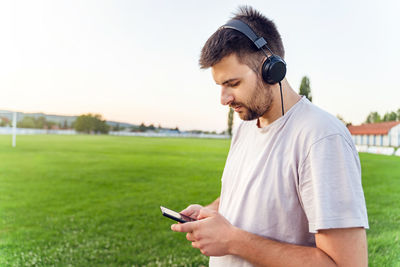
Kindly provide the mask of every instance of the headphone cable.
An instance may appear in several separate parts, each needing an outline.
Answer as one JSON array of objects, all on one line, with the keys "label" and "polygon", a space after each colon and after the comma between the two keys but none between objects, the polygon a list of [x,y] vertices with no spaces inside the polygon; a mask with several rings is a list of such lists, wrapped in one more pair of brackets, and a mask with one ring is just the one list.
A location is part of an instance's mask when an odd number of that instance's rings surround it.
[{"label": "headphone cable", "polygon": [[284,115],[284,110],[283,101],[282,86],[280,81],[279,83],[280,88],[281,100],[282,114],[283,117]]}]

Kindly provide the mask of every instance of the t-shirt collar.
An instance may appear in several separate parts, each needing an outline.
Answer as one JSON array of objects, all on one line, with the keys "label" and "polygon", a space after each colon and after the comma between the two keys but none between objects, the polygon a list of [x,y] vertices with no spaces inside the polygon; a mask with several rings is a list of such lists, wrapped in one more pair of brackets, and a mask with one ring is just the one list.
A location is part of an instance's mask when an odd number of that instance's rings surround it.
[{"label": "t-shirt collar", "polygon": [[264,133],[268,131],[270,129],[277,126],[282,124],[283,123],[290,117],[292,113],[294,113],[296,109],[298,109],[299,106],[307,100],[308,99],[304,96],[302,96],[300,100],[291,107],[284,115],[284,116],[279,117],[278,119],[274,121],[270,124],[264,127],[259,128],[259,118],[256,119],[254,124],[255,126],[259,131],[259,132]]}]

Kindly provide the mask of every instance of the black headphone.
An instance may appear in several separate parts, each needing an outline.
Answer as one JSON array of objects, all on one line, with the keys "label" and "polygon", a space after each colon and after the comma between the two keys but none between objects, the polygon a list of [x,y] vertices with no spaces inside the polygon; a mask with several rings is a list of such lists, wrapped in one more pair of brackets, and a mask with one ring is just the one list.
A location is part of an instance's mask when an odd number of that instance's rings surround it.
[{"label": "black headphone", "polygon": [[[262,75],[263,79],[266,83],[271,84],[280,83],[284,78],[286,74],[286,64],[284,60],[279,56],[274,54],[267,45],[267,41],[263,37],[259,37],[248,25],[240,20],[232,19],[226,24],[220,27],[223,28],[227,28],[236,30],[242,33],[250,39],[258,49],[263,51],[267,58],[262,66]],[[270,57],[263,48],[265,46],[271,54]]]}]

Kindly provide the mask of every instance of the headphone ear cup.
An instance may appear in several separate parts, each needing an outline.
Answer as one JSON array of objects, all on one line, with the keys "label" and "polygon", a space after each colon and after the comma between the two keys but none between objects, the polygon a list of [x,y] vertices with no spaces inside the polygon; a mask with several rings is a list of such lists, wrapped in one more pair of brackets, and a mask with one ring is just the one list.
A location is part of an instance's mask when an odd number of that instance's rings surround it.
[{"label": "headphone ear cup", "polygon": [[262,68],[262,76],[264,81],[269,84],[274,84],[279,82],[283,80],[286,74],[286,64],[284,60],[280,57],[276,55],[272,55],[264,61]]}]

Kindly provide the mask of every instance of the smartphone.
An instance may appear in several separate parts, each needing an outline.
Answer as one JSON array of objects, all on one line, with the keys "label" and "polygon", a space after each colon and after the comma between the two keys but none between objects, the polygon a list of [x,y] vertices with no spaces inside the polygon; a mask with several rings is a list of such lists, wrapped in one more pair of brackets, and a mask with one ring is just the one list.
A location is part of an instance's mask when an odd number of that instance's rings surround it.
[{"label": "smartphone", "polygon": [[190,217],[177,212],[169,209],[162,206],[160,206],[161,210],[163,216],[167,217],[181,223],[189,222],[194,221],[196,221],[197,220]]}]

